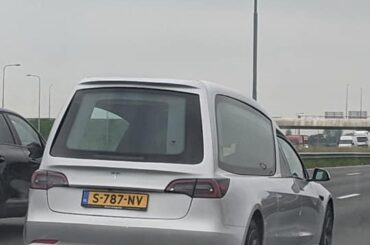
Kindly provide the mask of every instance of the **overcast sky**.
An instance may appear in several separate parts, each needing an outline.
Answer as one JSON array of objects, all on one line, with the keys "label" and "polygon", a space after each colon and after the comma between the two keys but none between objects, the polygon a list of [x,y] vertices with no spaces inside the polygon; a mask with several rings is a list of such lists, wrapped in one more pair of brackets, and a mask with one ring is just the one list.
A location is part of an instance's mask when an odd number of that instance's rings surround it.
[{"label": "overcast sky", "polygon": [[[250,95],[252,90],[252,37],[253,29],[252,0],[0,0],[0,66],[11,63],[21,63],[22,67],[8,68],[6,75],[6,106],[28,117],[35,117],[37,113],[37,84],[35,79],[24,77],[28,73],[39,74],[42,78],[42,116],[48,116],[48,86],[53,83],[52,98],[52,116],[56,116],[76,83],[84,77],[98,76],[158,77],[208,80],[223,84]],[[294,116],[298,113],[321,114],[325,111],[344,111],[346,83],[350,84],[350,110],[360,110],[360,88],[364,88],[364,109],[369,109],[370,102],[370,0],[260,0],[259,65],[259,102],[274,116]]]}]

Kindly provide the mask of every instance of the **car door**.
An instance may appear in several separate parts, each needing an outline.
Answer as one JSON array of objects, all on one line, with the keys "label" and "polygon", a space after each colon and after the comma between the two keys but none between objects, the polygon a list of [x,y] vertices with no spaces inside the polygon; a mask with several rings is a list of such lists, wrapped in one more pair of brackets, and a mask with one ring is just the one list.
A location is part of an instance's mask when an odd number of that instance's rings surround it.
[{"label": "car door", "polygon": [[300,194],[300,189],[296,179],[292,176],[288,162],[281,145],[283,140],[278,136],[278,143],[280,163],[281,177],[276,178],[275,181],[276,182],[274,191],[276,194],[278,203],[279,219],[277,224],[276,235],[275,240],[273,244],[297,245],[297,237],[299,236],[300,230],[299,226],[300,224],[300,219],[302,208]]},{"label": "car door", "polygon": [[22,161],[20,160],[12,166],[13,176],[12,184],[17,190],[19,198],[27,198],[31,179],[33,172],[38,169],[40,165],[43,152],[44,145],[42,139],[35,129],[25,120],[17,115],[8,113],[6,113],[5,116],[8,122],[10,127],[14,133],[13,134],[18,148],[22,151],[23,157]]},{"label": "car door", "polygon": [[7,207],[16,206],[22,206],[25,211],[26,209],[26,202],[22,202],[22,200],[25,200],[27,196],[25,189],[29,187],[24,186],[25,183],[18,181],[20,179],[20,175],[22,175],[22,167],[20,166],[26,165],[27,161],[22,147],[16,144],[16,140],[14,135],[9,124],[5,118],[3,113],[0,113],[0,217],[12,216],[12,211]]},{"label": "car door", "polygon": [[301,245],[308,244],[312,244],[316,241],[319,235],[320,227],[320,220],[319,218],[322,205],[321,202],[320,197],[316,190],[312,184],[308,179],[308,175],[298,154],[292,145],[286,140],[282,138],[279,138],[279,142],[283,153],[288,164],[289,168],[294,184],[294,192],[298,193],[301,206],[297,222],[298,222],[297,226],[299,230],[297,240]]}]

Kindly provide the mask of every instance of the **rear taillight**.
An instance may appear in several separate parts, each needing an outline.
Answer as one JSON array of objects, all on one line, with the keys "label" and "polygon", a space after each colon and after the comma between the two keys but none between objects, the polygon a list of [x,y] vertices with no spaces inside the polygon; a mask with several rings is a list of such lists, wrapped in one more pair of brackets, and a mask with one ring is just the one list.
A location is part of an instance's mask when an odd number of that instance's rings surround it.
[{"label": "rear taillight", "polygon": [[191,197],[196,198],[220,198],[224,197],[229,187],[230,181],[229,179],[180,179],[172,181],[165,190],[165,192],[186,194]]},{"label": "rear taillight", "polygon": [[42,240],[36,240],[31,243],[32,244],[36,244],[34,245],[39,244],[56,244],[59,242],[56,240],[48,240],[44,239]]},{"label": "rear taillight", "polygon": [[64,174],[57,172],[53,171],[39,170],[35,172],[34,173],[31,180],[31,188],[34,189],[41,189],[45,190],[58,186],[68,186],[68,180]]}]

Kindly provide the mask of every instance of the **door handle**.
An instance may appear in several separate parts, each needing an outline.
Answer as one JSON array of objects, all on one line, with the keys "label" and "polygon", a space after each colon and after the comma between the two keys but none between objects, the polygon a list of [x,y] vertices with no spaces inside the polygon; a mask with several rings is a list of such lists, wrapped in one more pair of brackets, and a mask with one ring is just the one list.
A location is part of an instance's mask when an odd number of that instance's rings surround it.
[{"label": "door handle", "polygon": [[324,201],[324,196],[320,195],[319,194],[319,199],[322,201]]},{"label": "door handle", "polygon": [[5,162],[5,157],[0,155],[0,163]]}]

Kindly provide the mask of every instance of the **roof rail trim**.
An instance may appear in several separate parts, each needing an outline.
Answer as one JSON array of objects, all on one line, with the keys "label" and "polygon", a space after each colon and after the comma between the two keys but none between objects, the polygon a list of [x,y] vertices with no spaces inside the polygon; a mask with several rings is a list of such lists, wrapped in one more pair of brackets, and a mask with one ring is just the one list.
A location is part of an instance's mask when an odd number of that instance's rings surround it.
[{"label": "roof rail trim", "polygon": [[164,87],[183,88],[199,88],[194,86],[193,86],[185,84],[167,83],[165,82],[160,82],[140,81],[129,81],[121,80],[123,81],[111,80],[104,80],[100,81],[96,80],[97,81],[89,81],[81,82],[80,85],[143,85],[160,87]]}]

